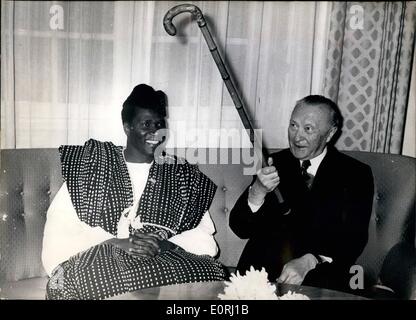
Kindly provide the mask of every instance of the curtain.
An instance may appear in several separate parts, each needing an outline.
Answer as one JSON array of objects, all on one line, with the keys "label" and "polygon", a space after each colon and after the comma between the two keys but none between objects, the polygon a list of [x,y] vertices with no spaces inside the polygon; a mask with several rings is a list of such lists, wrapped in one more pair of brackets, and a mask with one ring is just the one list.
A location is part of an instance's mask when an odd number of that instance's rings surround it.
[{"label": "curtain", "polygon": [[416,49],[413,56],[413,62],[411,80],[410,88],[409,93],[409,104],[406,117],[406,120],[403,145],[402,154],[407,156],[416,157]]},{"label": "curtain", "polygon": [[389,153],[401,153],[403,144],[404,128],[408,103],[413,53],[415,45],[416,11],[416,2],[336,2],[332,6],[325,76],[324,92],[339,105],[344,117],[344,128],[343,133],[337,143],[338,148],[346,150],[359,150]]},{"label": "curtain", "polygon": [[[1,148],[27,148],[56,147],[62,144],[81,144],[90,137],[125,144],[120,115],[122,103],[135,85],[143,82],[165,91],[169,99],[169,128],[173,131],[169,144],[180,147],[240,147],[249,145],[238,115],[199,29],[189,14],[182,14],[173,19],[179,33],[172,38],[163,30],[162,19],[168,9],[183,2],[169,1],[30,1],[2,1],[1,54]],[[295,101],[310,93],[321,93],[325,67],[327,31],[329,27],[330,2],[194,1],[204,14],[220,52],[234,79],[255,126],[263,129],[263,138],[271,149],[287,147],[287,124]]]},{"label": "curtain", "polygon": [[[80,143],[90,137],[105,136],[106,125],[114,110],[111,106],[113,95],[112,85],[113,69],[113,29],[114,3],[108,2],[97,3],[89,2],[46,2],[2,1],[2,84],[2,147],[16,148],[55,147],[63,143]],[[53,20],[60,20],[56,26]],[[54,8],[62,9],[55,12]],[[108,129],[112,131],[111,123]]]}]

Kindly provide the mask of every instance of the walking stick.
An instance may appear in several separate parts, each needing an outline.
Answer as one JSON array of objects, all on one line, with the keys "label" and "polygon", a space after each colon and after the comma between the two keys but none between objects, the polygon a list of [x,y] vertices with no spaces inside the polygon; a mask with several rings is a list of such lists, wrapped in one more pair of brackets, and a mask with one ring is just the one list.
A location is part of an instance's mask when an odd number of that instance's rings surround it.
[{"label": "walking stick", "polygon": [[[187,12],[191,13],[196,19],[196,21],[204,37],[213,58],[224,82],[229,92],[240,117],[246,130],[249,130],[250,136],[250,140],[255,148],[254,140],[255,136],[253,128],[247,114],[246,110],[226,67],[219,53],[216,45],[207,26],[205,19],[200,9],[196,6],[192,4],[182,4],[171,8],[164,16],[163,23],[165,29],[168,34],[172,36],[176,35],[176,29],[171,20],[180,13]],[[262,161],[263,165],[267,165],[267,160],[269,156],[267,149],[263,147],[262,150]],[[283,198],[277,187],[274,191],[280,204],[284,202]]]}]

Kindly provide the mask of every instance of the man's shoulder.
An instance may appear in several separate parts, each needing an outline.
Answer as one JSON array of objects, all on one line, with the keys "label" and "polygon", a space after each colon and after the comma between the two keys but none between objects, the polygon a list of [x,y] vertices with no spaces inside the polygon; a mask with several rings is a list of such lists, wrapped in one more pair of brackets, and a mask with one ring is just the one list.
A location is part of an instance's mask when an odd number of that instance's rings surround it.
[{"label": "man's shoulder", "polygon": [[355,176],[361,176],[364,180],[365,176],[363,175],[368,175],[372,174],[371,167],[363,162],[351,156],[346,154],[342,151],[337,150],[337,149],[333,147],[328,150],[328,152],[331,156],[331,160],[335,166],[341,169],[346,175]]},{"label": "man's shoulder", "polygon": [[61,150],[66,149],[93,149],[105,147],[118,148],[123,148],[120,146],[115,146],[113,142],[107,141],[101,141],[94,139],[91,138],[86,141],[82,144],[77,145],[73,144],[62,145],[58,148]]},{"label": "man's shoulder", "polygon": [[353,167],[362,168],[370,168],[368,165],[357,159],[349,155],[342,151],[337,150],[337,149],[333,147],[329,149],[329,150],[336,160],[344,165]]},{"label": "man's shoulder", "polygon": [[155,162],[160,165],[172,165],[176,167],[178,171],[187,172],[195,172],[199,171],[199,168],[197,164],[190,163],[186,158],[173,154],[167,153],[163,151],[163,152],[157,155],[155,155]]},{"label": "man's shoulder", "polygon": [[179,165],[188,166],[190,165],[188,161],[185,158],[163,151],[158,154],[154,155],[155,162],[161,165]]},{"label": "man's shoulder", "polygon": [[155,157],[155,163],[165,168],[165,170],[174,170],[175,174],[182,177],[189,182],[191,181],[196,182],[206,181],[205,182],[211,181],[209,182],[215,185],[209,177],[203,172],[199,168],[198,164],[189,162],[186,158],[173,154],[163,152]]},{"label": "man's shoulder", "polygon": [[102,159],[106,158],[110,155],[118,157],[121,153],[123,148],[122,146],[116,146],[114,143],[106,141],[104,142],[97,140],[93,139],[89,139],[82,145],[62,145],[58,148],[60,155],[62,161],[82,161],[92,161],[92,159]]}]

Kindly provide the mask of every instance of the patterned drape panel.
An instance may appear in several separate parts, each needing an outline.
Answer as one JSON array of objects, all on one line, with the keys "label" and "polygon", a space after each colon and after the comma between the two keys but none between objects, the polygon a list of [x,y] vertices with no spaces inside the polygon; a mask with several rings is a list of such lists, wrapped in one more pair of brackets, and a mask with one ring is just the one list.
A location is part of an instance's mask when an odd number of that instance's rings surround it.
[{"label": "patterned drape panel", "polygon": [[416,12],[416,2],[335,2],[332,7],[324,89],[325,94],[337,102],[344,116],[344,123],[343,132],[337,143],[338,148],[344,150],[358,150],[389,153],[397,153],[401,152],[410,80],[413,51],[415,44]]}]

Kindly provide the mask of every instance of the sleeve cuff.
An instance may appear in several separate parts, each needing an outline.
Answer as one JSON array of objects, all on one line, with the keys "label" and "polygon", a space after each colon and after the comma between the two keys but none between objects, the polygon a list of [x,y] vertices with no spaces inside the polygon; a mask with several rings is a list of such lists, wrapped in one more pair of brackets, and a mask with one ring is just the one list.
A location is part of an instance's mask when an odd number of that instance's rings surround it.
[{"label": "sleeve cuff", "polygon": [[[248,205],[251,211],[254,213],[258,211],[264,203],[264,197],[262,200],[260,204],[253,204],[249,199],[251,198],[248,196],[247,201],[248,201]],[[249,188],[249,191],[248,195],[250,194],[250,191],[252,187],[251,185]]]},{"label": "sleeve cuff", "polygon": [[260,209],[264,202],[264,198],[263,201],[258,205],[251,203],[248,199],[247,202],[248,200],[248,205],[252,212],[254,213],[258,211]]},{"label": "sleeve cuff", "polygon": [[314,256],[317,260],[319,265],[320,264],[325,263],[325,262],[330,263],[334,262],[333,261],[333,259],[329,257],[321,255],[318,255],[314,254]]}]

